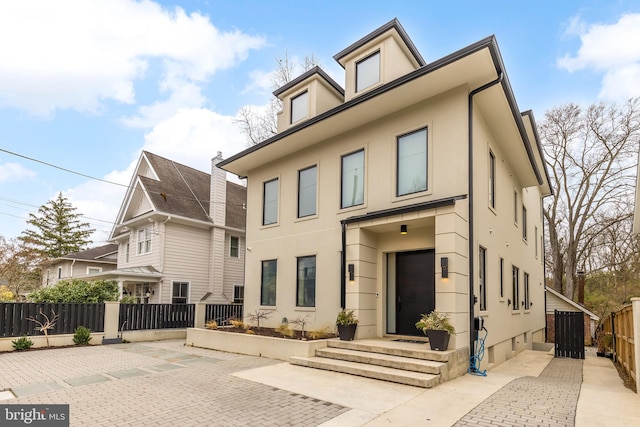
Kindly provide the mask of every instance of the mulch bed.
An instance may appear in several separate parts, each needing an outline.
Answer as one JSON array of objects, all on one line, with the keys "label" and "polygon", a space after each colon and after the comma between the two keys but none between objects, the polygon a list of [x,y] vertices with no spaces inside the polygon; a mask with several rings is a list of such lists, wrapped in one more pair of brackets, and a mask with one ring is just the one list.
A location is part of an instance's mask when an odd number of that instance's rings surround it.
[{"label": "mulch bed", "polygon": [[[314,338],[309,331],[305,331],[305,335],[303,338],[301,330],[293,330],[293,336],[290,337],[282,334],[275,329],[263,327],[259,328],[255,327],[249,327],[248,329],[235,327],[223,327],[216,329],[217,331],[233,333],[247,334],[271,337],[298,340],[310,340],[321,339],[319,338]],[[330,334],[330,335],[322,338],[332,338],[336,336],[335,334]]]}]

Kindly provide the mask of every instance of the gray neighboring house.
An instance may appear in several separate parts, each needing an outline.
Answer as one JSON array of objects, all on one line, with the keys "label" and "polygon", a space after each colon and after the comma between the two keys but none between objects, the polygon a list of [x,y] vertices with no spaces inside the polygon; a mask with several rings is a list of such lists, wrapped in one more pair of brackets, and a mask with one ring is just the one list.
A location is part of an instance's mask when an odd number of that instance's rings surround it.
[{"label": "gray neighboring house", "polygon": [[53,259],[48,267],[43,273],[43,286],[50,286],[54,285],[60,280],[66,280],[76,278],[83,278],[106,272],[117,268],[118,244],[108,244],[77,252]]},{"label": "gray neighboring house", "polygon": [[121,294],[135,296],[140,303],[194,303],[204,299],[210,303],[243,303],[244,281],[246,190],[244,186],[227,181],[225,172],[215,165],[223,159],[220,152],[212,161],[212,174],[206,173],[143,150],[118,214],[109,240],[118,246],[117,269],[101,274],[102,279],[117,280]]}]

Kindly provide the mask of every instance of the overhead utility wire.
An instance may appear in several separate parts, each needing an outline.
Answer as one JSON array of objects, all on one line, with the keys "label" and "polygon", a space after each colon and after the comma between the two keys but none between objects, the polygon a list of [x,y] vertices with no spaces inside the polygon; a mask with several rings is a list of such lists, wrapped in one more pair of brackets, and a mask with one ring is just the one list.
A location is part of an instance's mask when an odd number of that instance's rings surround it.
[{"label": "overhead utility wire", "polygon": [[[112,181],[106,180],[82,173],[78,172],[59,166],[37,159],[17,153],[1,148],[0,151],[12,155],[51,167],[60,170],[73,174],[94,180],[127,188],[136,191],[140,191],[137,188],[124,184],[117,183]],[[168,194],[179,199],[188,200],[194,200],[199,203],[202,202],[211,203],[211,201],[205,200],[200,201],[198,198],[185,197],[180,195],[162,192],[146,190],[148,193],[161,195],[164,199]],[[235,206],[244,206],[244,204],[235,204]],[[233,204],[225,203],[229,206]],[[220,202],[212,202],[215,203],[222,203]]]}]

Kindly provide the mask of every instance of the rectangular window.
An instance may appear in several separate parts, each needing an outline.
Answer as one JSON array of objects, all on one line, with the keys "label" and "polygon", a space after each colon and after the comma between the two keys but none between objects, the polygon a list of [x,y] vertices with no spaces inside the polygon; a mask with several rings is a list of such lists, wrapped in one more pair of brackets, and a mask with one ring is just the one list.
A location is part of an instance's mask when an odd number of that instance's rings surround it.
[{"label": "rectangular window", "polygon": [[495,198],[495,190],[496,180],[495,182],[496,174],[496,170],[495,155],[491,150],[489,153],[489,204],[491,208],[495,209],[496,205]]},{"label": "rectangular window", "polygon": [[58,271],[57,278],[60,279],[61,279],[62,275],[62,267],[58,267]]},{"label": "rectangular window", "polygon": [[97,274],[101,272],[102,270],[102,268],[100,267],[87,267],[87,273],[85,273],[89,275],[92,274]]},{"label": "rectangular window", "polygon": [[150,226],[139,230],[138,231],[138,254],[145,254],[151,252],[151,235],[152,235]]},{"label": "rectangular window", "polygon": [[527,233],[527,210],[525,206],[522,206],[522,236],[523,240],[527,241],[528,236]]},{"label": "rectangular window", "polygon": [[308,113],[308,92],[306,91],[301,94],[291,99],[291,125],[307,117]]},{"label": "rectangular window", "polygon": [[189,282],[180,282],[174,281],[172,284],[173,289],[172,290],[172,304],[185,304],[188,302],[188,298]]},{"label": "rectangular window", "polygon": [[529,284],[529,275],[528,273],[524,273],[524,307],[525,311],[530,309],[530,305]]},{"label": "rectangular window", "polygon": [[277,223],[278,219],[278,178],[276,178],[263,184],[263,225],[268,225]]},{"label": "rectangular window", "polygon": [[315,307],[316,269],[316,256],[297,257],[297,278],[296,301],[296,306],[301,307]]},{"label": "rectangular window", "polygon": [[276,289],[277,267],[277,260],[267,260],[262,262],[261,285],[261,299],[260,304],[264,306],[276,306]]},{"label": "rectangular window", "polygon": [[504,259],[500,258],[499,272],[500,274],[500,297],[503,298],[504,296]]},{"label": "rectangular window", "polygon": [[230,236],[230,243],[229,256],[233,258],[238,258],[239,256],[239,237],[234,236]]},{"label": "rectangular window", "polygon": [[233,303],[242,304],[244,300],[244,286],[242,285],[234,285],[233,302]]},{"label": "rectangular window", "polygon": [[397,195],[400,196],[427,190],[427,128],[423,129],[398,137],[397,142]]},{"label": "rectangular window", "polygon": [[130,244],[128,243],[126,244],[125,255],[125,263],[129,263],[130,253]]},{"label": "rectangular window", "polygon": [[514,203],[514,223],[517,224],[518,222],[518,195],[516,191],[514,189],[514,195],[513,199]]},{"label": "rectangular window", "polygon": [[343,156],[341,160],[341,208],[345,208],[364,204],[364,149],[356,152]]},{"label": "rectangular window", "polygon": [[298,191],[298,217],[300,218],[316,214],[316,201],[317,179],[317,166],[313,166],[306,169],[300,170],[298,173],[299,177],[298,184],[299,182]]},{"label": "rectangular window", "polygon": [[380,52],[378,51],[356,63],[356,93],[379,82],[380,80]]},{"label": "rectangular window", "polygon": [[480,311],[485,311],[487,298],[486,297],[487,292],[486,287],[487,282],[486,275],[486,249],[480,246],[479,251],[479,259],[478,264],[479,280],[479,307]]},{"label": "rectangular window", "polygon": [[512,310],[519,310],[519,270],[516,266],[512,266]]}]

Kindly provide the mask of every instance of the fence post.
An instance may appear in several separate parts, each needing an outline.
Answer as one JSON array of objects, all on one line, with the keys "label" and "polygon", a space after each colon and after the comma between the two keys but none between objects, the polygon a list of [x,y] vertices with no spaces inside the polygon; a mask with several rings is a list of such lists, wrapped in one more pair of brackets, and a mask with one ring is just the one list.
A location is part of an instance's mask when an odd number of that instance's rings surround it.
[{"label": "fence post", "polygon": [[632,319],[634,347],[634,362],[635,366],[633,367],[636,377],[636,393],[640,394],[640,377],[639,373],[640,363],[640,298],[636,297],[631,298],[632,306]]},{"label": "fence post", "polygon": [[105,302],[104,335],[104,338],[108,339],[113,338],[117,338],[119,335],[119,312],[120,302],[116,301]]},{"label": "fence post", "polygon": [[195,304],[194,327],[197,328],[204,328],[205,322],[206,311],[206,307],[207,303],[203,302],[199,302]]}]

